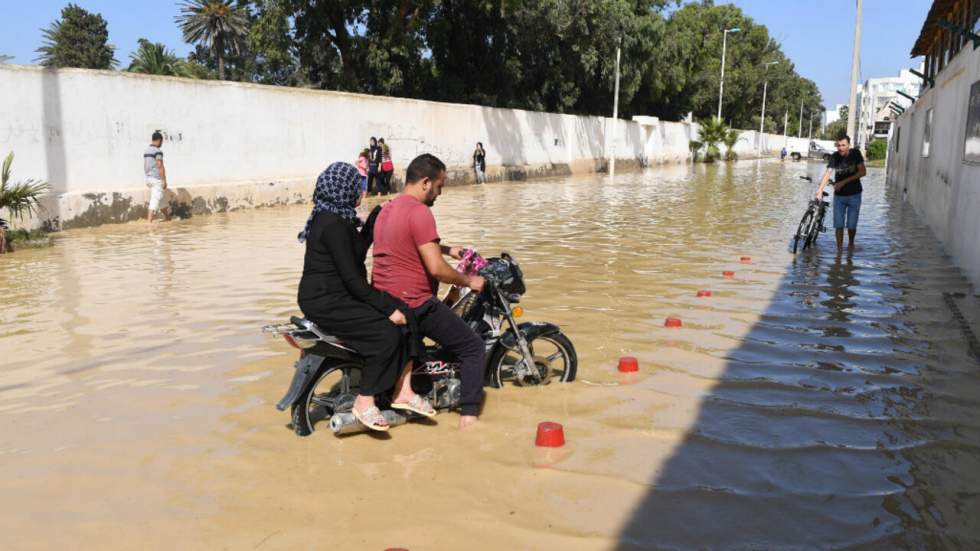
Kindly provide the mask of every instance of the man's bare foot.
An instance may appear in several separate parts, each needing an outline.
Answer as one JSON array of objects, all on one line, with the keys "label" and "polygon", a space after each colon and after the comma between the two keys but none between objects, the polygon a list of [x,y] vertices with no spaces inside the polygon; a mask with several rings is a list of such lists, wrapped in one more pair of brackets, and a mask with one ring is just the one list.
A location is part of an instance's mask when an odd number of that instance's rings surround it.
[{"label": "man's bare foot", "polygon": [[466,429],[475,425],[479,423],[479,419],[477,416],[464,415],[460,416],[458,428],[461,430]]}]

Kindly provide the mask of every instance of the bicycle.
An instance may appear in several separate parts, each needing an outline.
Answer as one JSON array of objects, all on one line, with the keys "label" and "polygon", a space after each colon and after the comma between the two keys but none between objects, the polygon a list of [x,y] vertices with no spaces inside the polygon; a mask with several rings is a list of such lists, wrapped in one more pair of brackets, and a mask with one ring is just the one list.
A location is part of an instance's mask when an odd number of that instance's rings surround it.
[{"label": "bicycle", "polygon": [[[825,215],[829,203],[823,200],[811,199],[809,203],[806,211],[801,219],[793,241],[793,254],[796,254],[798,250],[804,250],[810,246],[815,245],[820,233],[826,231],[824,224]],[[812,183],[812,178],[809,176],[801,176],[800,178]],[[826,198],[829,194],[825,190],[822,195]],[[827,184],[832,186],[835,182],[831,181]],[[802,249],[799,247],[802,239]]]}]

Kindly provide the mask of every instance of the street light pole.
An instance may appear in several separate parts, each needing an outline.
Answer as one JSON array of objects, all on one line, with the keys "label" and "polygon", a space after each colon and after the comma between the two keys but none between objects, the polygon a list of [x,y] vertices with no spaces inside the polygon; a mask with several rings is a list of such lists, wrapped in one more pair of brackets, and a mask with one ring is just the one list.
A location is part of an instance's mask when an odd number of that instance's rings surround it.
[{"label": "street light pole", "polygon": [[613,125],[611,154],[609,162],[610,164],[610,176],[614,178],[615,170],[616,141],[618,126],[618,108],[619,94],[620,72],[620,66],[621,46],[618,42],[616,53],[615,76],[614,94]]},{"label": "street light pole", "polygon": [[802,137],[802,118],[804,102],[805,97],[801,97],[801,102],[799,118],[798,129],[798,137]]},{"label": "street light pole", "polygon": [[[765,116],[766,102],[768,79],[764,80],[764,89],[762,103],[762,108],[760,122],[759,150],[761,153],[762,145],[762,136],[764,133],[764,126]],[[765,69],[767,72],[768,67],[775,64],[778,64],[778,61],[773,61],[765,64]]]},{"label": "street light pole", "polygon": [[721,70],[719,94],[717,117],[720,121],[722,116],[722,103],[724,83],[725,64],[727,44],[727,34],[730,32],[734,33],[740,31],[740,28],[725,29],[723,32],[723,48],[721,64]]},{"label": "street light pole", "polygon": [[788,111],[784,111],[784,147],[788,142],[787,135],[788,115]]},{"label": "street light pole", "polygon": [[860,49],[861,29],[862,7],[862,0],[856,0],[856,17],[852,58],[851,83],[848,109],[847,135],[853,140],[855,139],[856,119],[855,115],[857,110],[857,89],[859,77]]}]

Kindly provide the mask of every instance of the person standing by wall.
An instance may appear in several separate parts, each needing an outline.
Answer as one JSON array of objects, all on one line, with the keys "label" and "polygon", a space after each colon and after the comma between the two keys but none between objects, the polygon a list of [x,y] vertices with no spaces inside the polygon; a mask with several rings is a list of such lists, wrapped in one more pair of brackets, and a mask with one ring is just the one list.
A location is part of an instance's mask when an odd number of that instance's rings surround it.
[{"label": "person standing by wall", "polygon": [[477,184],[481,184],[486,182],[486,164],[485,160],[486,154],[482,142],[477,142],[476,148],[473,154],[473,163]]},{"label": "person standing by wall", "polygon": [[376,192],[380,196],[380,177],[381,151],[376,138],[372,136],[370,139],[369,153],[368,178],[368,193]]},{"label": "person standing by wall", "polygon": [[379,138],[379,144],[381,151],[381,179],[383,188],[386,195],[392,192],[392,178],[394,170],[393,162],[391,158],[391,154],[390,147],[385,142],[383,138]]},{"label": "person standing by wall", "polygon": [[150,196],[147,219],[148,223],[152,223],[154,213],[159,210],[169,220],[169,207],[165,206],[161,208],[160,206],[164,196],[164,192],[167,188],[167,180],[163,160],[163,154],[161,149],[163,138],[159,131],[155,131],[151,137],[151,143],[144,152],[144,169],[146,186],[150,188]]}]

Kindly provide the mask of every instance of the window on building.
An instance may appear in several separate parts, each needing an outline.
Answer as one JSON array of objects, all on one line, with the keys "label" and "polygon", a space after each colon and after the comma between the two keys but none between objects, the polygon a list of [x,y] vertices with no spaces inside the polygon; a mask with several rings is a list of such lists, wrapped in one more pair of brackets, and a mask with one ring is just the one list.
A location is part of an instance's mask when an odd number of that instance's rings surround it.
[{"label": "window on building", "polygon": [[927,158],[930,154],[931,144],[931,135],[933,119],[933,109],[929,109],[926,113],[924,124],[922,148],[922,156]]},{"label": "window on building", "polygon": [[973,32],[980,32],[980,0],[972,0],[972,7],[970,19],[971,23],[966,28],[972,28]]},{"label": "window on building", "polygon": [[894,142],[894,151],[897,153],[899,150],[900,141],[901,137],[901,127],[896,125],[896,130]]}]

